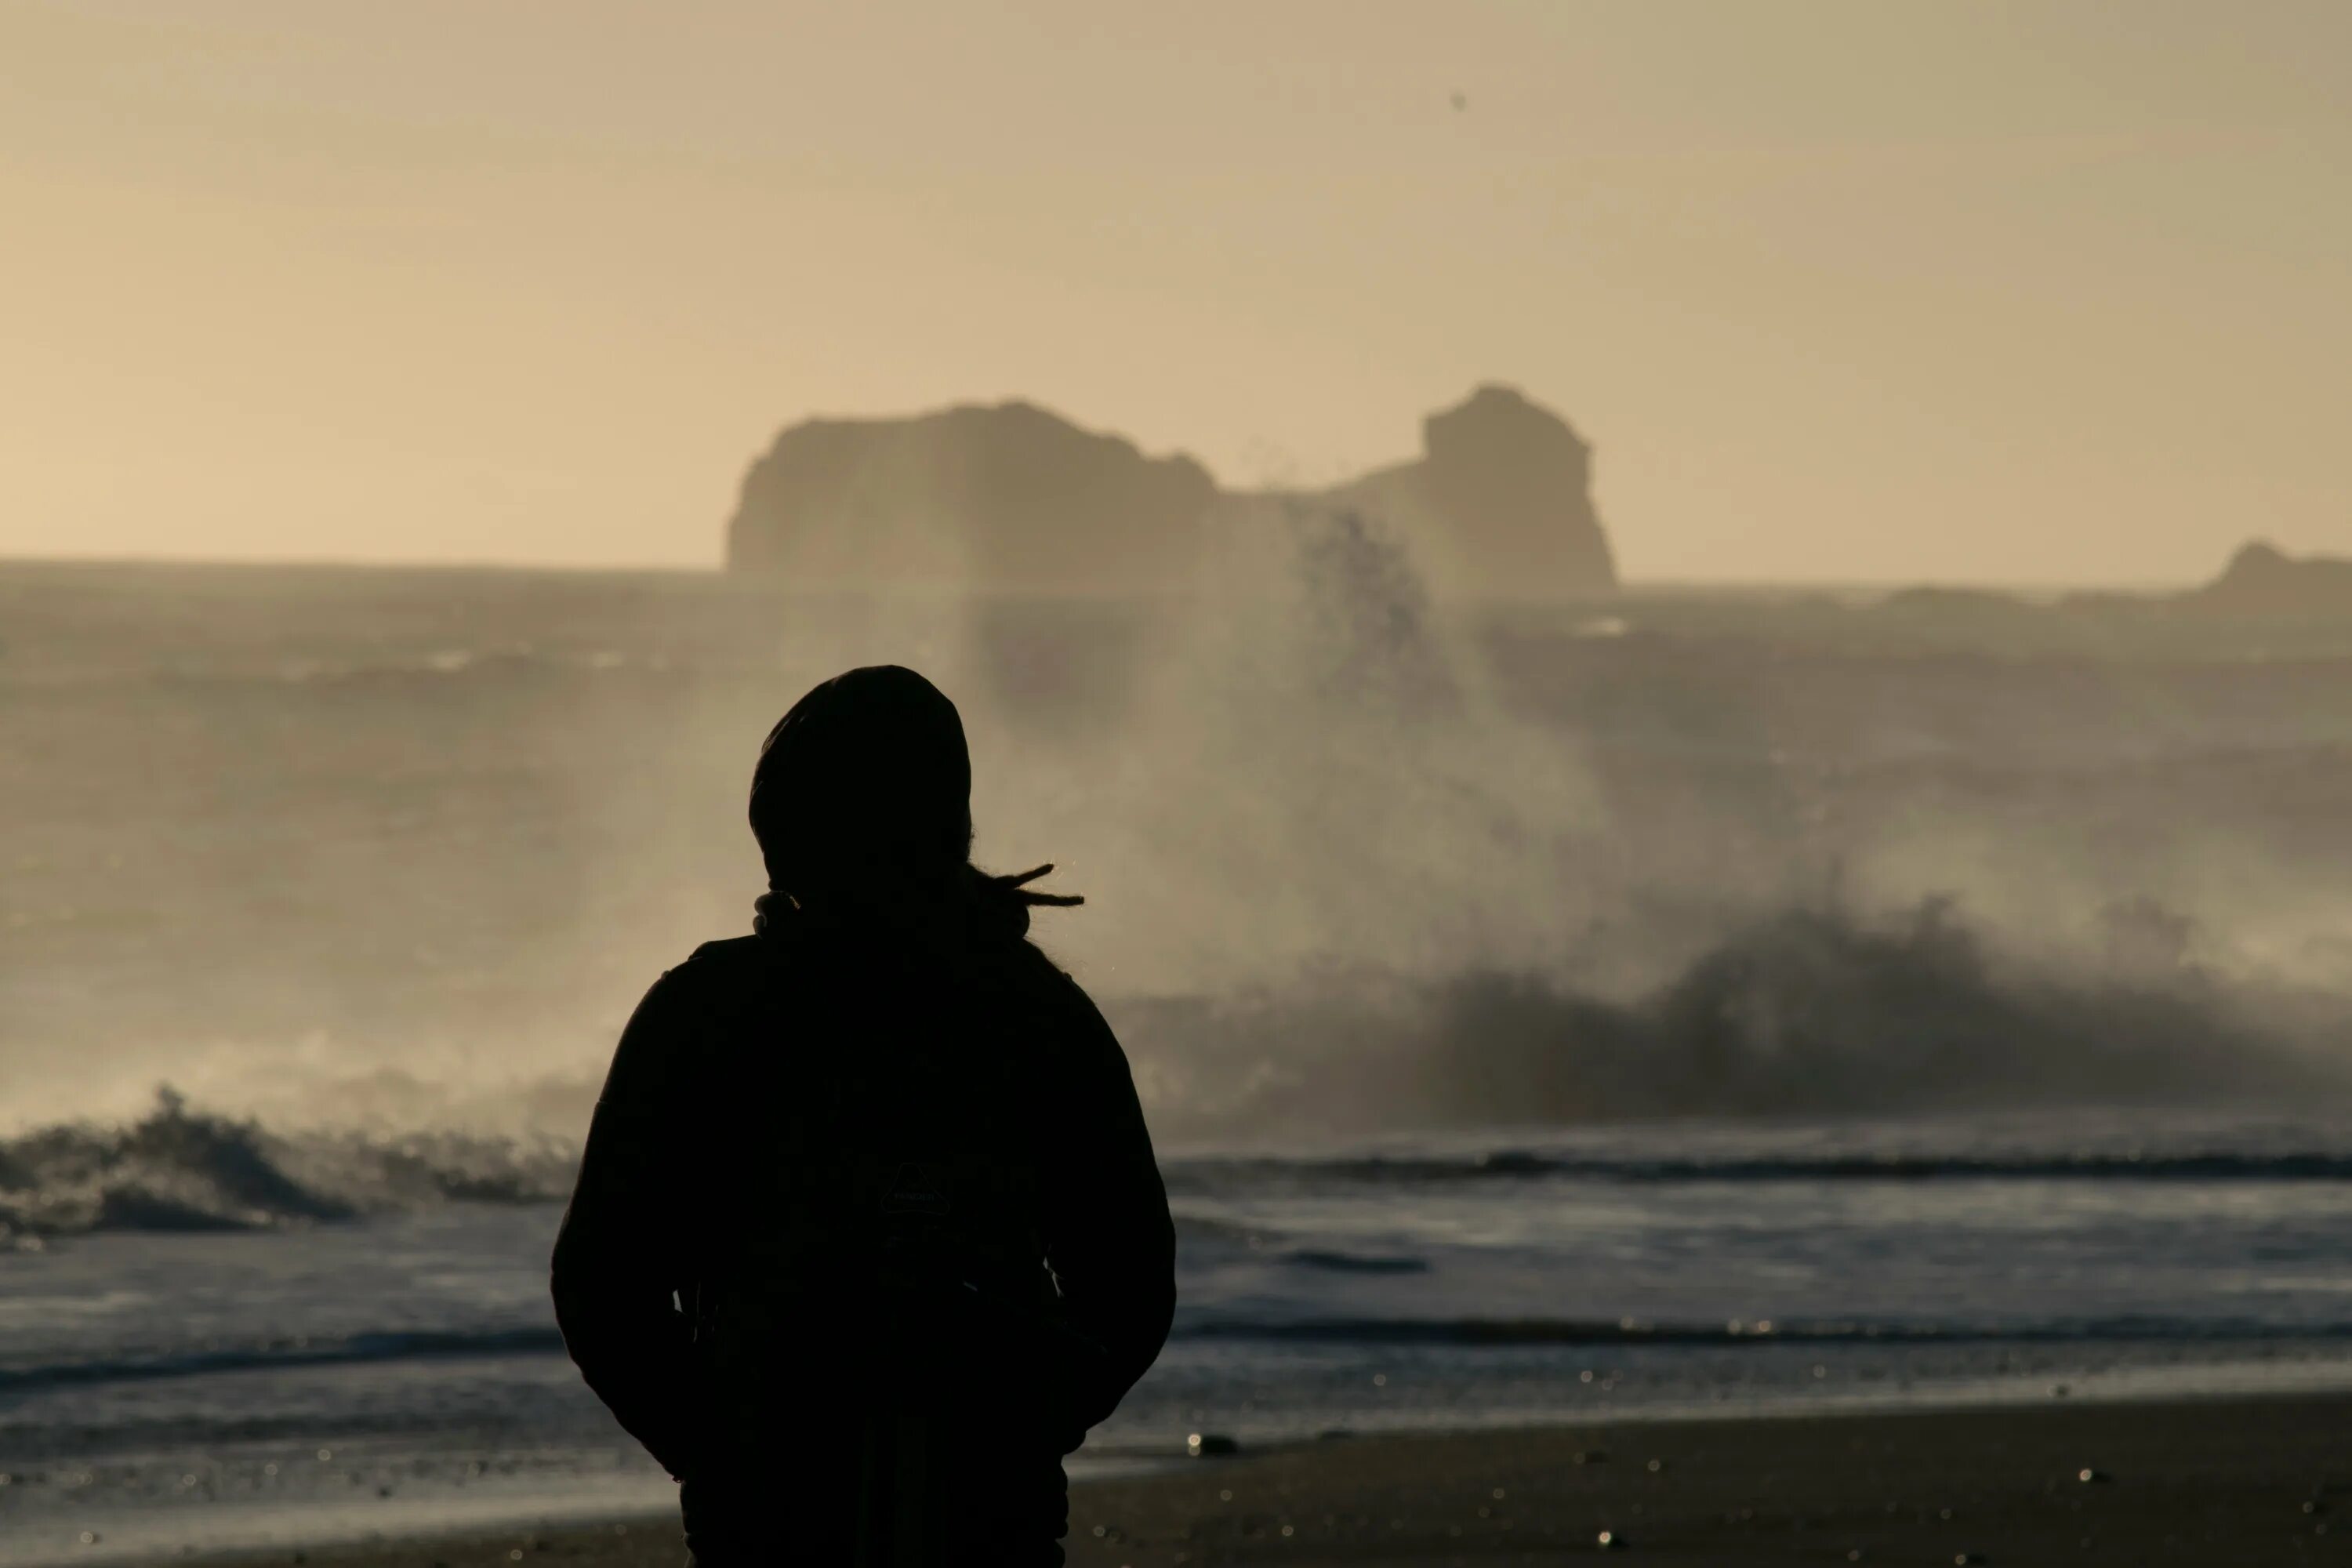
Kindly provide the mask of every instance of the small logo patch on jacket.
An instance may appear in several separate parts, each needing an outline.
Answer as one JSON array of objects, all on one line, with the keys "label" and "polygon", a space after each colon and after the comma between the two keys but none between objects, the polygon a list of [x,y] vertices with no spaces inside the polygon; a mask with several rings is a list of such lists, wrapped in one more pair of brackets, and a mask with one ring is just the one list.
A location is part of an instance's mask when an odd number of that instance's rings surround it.
[{"label": "small logo patch on jacket", "polygon": [[950,1213],[953,1206],[937,1173],[930,1167],[910,1163],[900,1165],[889,1188],[882,1199],[881,1207],[885,1213],[911,1213],[943,1215]]}]

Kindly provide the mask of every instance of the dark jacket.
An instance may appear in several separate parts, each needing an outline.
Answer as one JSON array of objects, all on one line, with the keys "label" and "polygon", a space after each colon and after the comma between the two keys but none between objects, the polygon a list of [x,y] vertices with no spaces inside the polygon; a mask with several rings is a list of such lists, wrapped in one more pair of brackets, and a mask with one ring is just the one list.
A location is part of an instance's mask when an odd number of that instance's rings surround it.
[{"label": "dark jacket", "polygon": [[783,1517],[837,1521],[872,1483],[874,1424],[926,1433],[931,1468],[952,1473],[947,1510],[968,1561],[1006,1537],[1002,1562],[1060,1536],[1066,1506],[1061,1459],[1149,1368],[1165,1339],[1173,1309],[1173,1231],[1124,1053],[1087,995],[1025,941],[917,942],[882,925],[796,920],[768,934],[708,944],[654,984],[625,1030],[597,1107],[575,1193],[555,1247],[552,1294],[566,1344],[593,1389],[683,1487],[688,1534],[707,1560],[746,1547]]}]

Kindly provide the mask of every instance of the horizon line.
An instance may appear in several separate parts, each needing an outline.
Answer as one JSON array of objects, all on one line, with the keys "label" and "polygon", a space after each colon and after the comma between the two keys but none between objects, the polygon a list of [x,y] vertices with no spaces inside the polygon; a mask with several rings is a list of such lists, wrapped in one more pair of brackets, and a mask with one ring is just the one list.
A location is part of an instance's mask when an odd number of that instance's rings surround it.
[{"label": "horizon line", "polygon": [[[449,558],[398,559],[342,556],[271,555],[84,554],[0,552],[0,571],[22,568],[100,569],[163,568],[235,571],[339,571],[498,575],[538,574],[574,576],[757,577],[764,574],[734,573],[722,560],[706,564],[620,561],[600,562]],[[2084,579],[2014,579],[1854,576],[1770,578],[1622,577],[1614,591],[1616,595],[1683,592],[1711,593],[1893,592],[1920,588],[2030,595],[2094,593],[2170,592],[2204,585],[2217,574],[2194,578]],[[1611,595],[1600,593],[1562,603],[1593,603]],[[835,584],[828,591],[887,592],[887,588],[845,590]]]}]

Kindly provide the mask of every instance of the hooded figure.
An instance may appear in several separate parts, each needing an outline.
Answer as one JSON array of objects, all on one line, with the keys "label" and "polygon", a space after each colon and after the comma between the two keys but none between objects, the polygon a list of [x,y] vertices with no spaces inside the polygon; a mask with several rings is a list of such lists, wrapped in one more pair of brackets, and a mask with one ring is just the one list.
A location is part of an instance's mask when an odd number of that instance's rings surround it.
[{"label": "hooded figure", "polygon": [[1067,1512],[1062,1460],[1156,1358],[1173,1312],[1173,1227],[1124,1055],[1087,997],[1025,940],[1032,907],[1077,902],[1029,890],[1037,872],[993,878],[970,865],[970,759],[956,708],[919,674],[880,666],[851,671],[812,689],[770,733],[754,773],[749,814],[769,875],[752,936],[707,944],[654,984],[624,1034],[599,1103],[553,1261],[556,1314],[573,1360],[615,1415],[679,1481],[688,1538],[699,1563],[1059,1563]]}]

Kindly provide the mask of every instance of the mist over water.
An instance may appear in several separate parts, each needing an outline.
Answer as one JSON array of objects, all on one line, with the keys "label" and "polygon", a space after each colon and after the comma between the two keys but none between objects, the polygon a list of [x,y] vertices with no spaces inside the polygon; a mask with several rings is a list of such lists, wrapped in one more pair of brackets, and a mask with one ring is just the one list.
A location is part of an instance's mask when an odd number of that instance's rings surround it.
[{"label": "mist over water", "polygon": [[1465,1126],[1683,1116],[1823,1116],[2333,1094],[2345,1085],[2352,926],[2326,869],[2352,847],[2352,646],[2216,647],[2144,629],[2094,648],[1931,624],[1821,599],[1640,597],[1544,614],[1437,604],[1397,546],[1351,517],[1273,500],[1236,517],[1204,575],[1151,601],[814,598],[694,576],[20,566],[1,576],[0,697],[9,712],[0,1112],[13,1130],[138,1118],[167,1082],[195,1110],[272,1129],[576,1139],[613,1038],[646,984],[702,940],[742,931],[760,884],[741,801],[758,737],[802,689],[848,664],[891,660],[922,667],[963,706],[975,752],[978,857],[1001,869],[1052,859],[1087,908],[1041,918],[1039,939],[1099,995],[1127,1039],[1162,1139],[1250,1145]]},{"label": "mist over water", "polygon": [[1148,600],[817,597],[705,576],[23,566],[0,570],[0,1454],[18,1538],[57,1560],[107,1541],[247,1545],[278,1513],[318,1537],[382,1528],[417,1506],[505,1520],[667,1504],[669,1490],[563,1362],[543,1263],[612,1043],[649,981],[703,941],[746,931],[761,872],[742,811],[757,742],[807,686],[849,665],[895,659],[929,672],[961,705],[974,748],[979,858],[1001,870],[1052,860],[1086,908],[1040,913],[1038,939],[1101,1000],[1135,1062],[1178,1222],[1179,1312],[1169,1347],[1087,1453],[1171,1455],[1198,1429],[1270,1437],[1753,1407],[1820,1407],[2344,1384],[2352,1375],[2344,1236],[2352,1207],[2352,934],[2334,868],[2352,861],[2352,626],[2214,626],[1774,596],[1635,595],[1541,613],[1444,603],[1391,541],[1339,514],[1271,499],[1234,516],[1210,568]]}]

